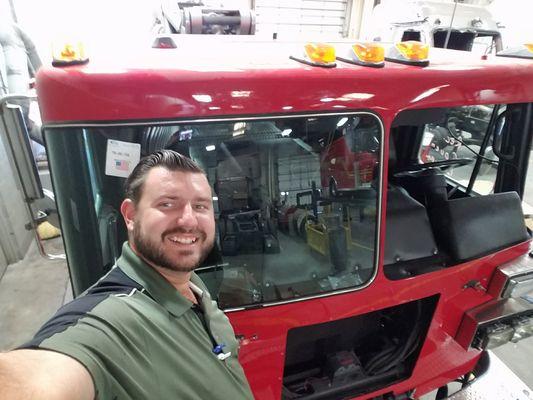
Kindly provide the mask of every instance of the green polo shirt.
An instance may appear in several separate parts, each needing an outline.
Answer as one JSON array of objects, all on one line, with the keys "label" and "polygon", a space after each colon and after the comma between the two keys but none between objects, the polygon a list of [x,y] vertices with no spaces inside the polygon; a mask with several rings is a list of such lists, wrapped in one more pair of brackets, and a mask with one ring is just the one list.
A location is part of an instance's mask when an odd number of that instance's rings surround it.
[{"label": "green polo shirt", "polygon": [[[47,349],[63,353],[76,359],[86,367],[93,379],[98,399],[217,399],[232,400],[253,398],[243,371],[238,361],[238,343],[228,319],[212,299],[200,278],[193,273],[191,279],[191,287],[199,299],[199,306],[203,312],[203,321],[191,302],[184,297],[165,279],[155,270],[138,258],[126,243],[121,257],[117,262],[116,267],[83,295],[61,309],[38,333],[32,341],[22,347]],[[221,345],[224,356],[218,356],[212,351],[216,345]]]}]

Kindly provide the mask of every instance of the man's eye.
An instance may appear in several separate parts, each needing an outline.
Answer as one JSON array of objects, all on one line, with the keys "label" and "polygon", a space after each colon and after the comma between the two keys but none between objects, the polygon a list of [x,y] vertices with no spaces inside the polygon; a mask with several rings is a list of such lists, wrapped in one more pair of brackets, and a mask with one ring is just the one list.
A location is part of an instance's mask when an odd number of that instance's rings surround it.
[{"label": "man's eye", "polygon": [[198,204],[194,207],[198,210],[206,210],[208,207],[204,204]]},{"label": "man's eye", "polygon": [[161,202],[160,207],[164,208],[168,208],[172,207],[172,203],[166,202],[163,203],[162,204]]}]

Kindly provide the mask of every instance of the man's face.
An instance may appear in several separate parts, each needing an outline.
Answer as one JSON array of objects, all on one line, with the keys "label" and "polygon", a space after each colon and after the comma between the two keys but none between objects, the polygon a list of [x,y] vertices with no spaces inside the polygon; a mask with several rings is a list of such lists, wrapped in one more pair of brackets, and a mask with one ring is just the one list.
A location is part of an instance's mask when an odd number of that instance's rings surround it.
[{"label": "man's face", "polygon": [[195,269],[207,256],[213,247],[215,235],[215,225],[211,189],[205,176],[200,173],[176,171],[170,171],[161,167],[155,167],[148,172],[144,184],[141,197],[137,205],[129,204],[133,208],[130,221],[126,215],[126,222],[131,235],[134,249],[147,261],[157,266],[164,268],[182,272],[189,272]]}]

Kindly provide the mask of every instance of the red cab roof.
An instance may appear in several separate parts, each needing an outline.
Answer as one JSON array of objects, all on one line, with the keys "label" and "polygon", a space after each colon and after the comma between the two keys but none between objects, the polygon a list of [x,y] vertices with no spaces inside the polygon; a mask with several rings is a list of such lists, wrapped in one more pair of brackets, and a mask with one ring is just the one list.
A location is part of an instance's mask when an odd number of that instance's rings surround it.
[{"label": "red cab roof", "polygon": [[[490,56],[484,57],[465,52],[432,48],[430,52],[430,66],[422,67],[386,62],[385,68],[374,68],[354,65],[338,61],[335,69],[306,65],[288,57],[302,54],[304,43],[268,42],[242,37],[177,35],[172,37],[178,46],[174,49],[156,49],[137,43],[129,48],[121,48],[119,44],[92,54],[88,63],[84,65],[42,68],[37,75],[37,87],[43,123],[49,125],[80,123],[102,123],[124,121],[145,121],[226,116],[313,112],[345,111],[366,109],[391,116],[404,109],[454,106],[458,105],[533,102],[533,61]],[[346,46],[345,42],[333,44],[338,48]]]}]

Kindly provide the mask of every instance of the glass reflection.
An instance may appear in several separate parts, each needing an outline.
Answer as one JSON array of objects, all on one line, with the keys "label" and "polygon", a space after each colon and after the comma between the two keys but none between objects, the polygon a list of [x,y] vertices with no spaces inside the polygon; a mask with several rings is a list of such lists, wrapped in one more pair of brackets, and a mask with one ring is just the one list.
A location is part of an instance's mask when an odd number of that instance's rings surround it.
[{"label": "glass reflection", "polygon": [[[186,123],[163,126],[118,127],[85,129],[89,147],[88,158],[95,158],[89,165],[95,175],[100,175],[101,187],[94,189],[102,204],[96,211],[98,220],[103,218],[99,210],[119,210],[122,178],[104,176],[101,156],[109,139],[140,143],[142,155],[164,148],[170,148],[190,157],[202,166],[212,187],[217,227],[216,252],[197,270],[222,308],[230,308],[284,301],[325,294],[339,290],[349,290],[365,284],[374,276],[376,261],[375,253],[379,190],[379,177],[382,127],[375,115],[362,114],[336,115],[202,123]],[[99,248],[109,248],[109,242],[126,236],[119,220],[116,236],[100,235]]]}]

